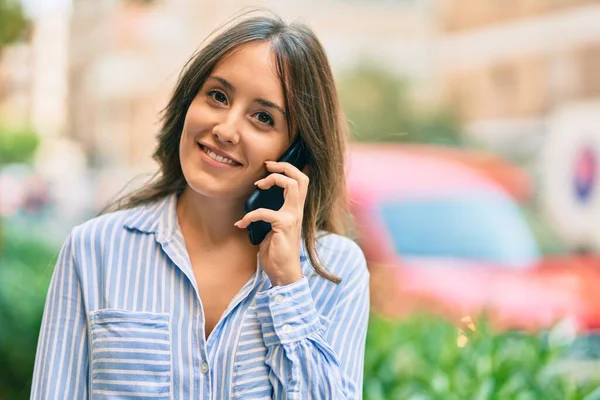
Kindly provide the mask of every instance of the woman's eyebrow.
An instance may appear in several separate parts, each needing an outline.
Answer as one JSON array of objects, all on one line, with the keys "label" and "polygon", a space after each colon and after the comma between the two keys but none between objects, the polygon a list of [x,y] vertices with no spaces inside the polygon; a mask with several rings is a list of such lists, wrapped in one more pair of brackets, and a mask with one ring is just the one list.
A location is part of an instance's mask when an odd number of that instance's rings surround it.
[{"label": "woman's eyebrow", "polygon": [[[268,100],[261,98],[257,98],[253,101],[265,107],[274,109],[280,112],[283,116],[287,118],[287,115],[282,107]],[[230,91],[235,93],[235,88],[232,84],[222,77],[212,75],[207,78],[212,79],[217,81]]]},{"label": "woman's eyebrow", "polygon": [[278,105],[270,101],[260,98],[256,98],[258,99],[254,99],[254,101],[265,107],[274,109],[280,112],[285,117],[287,117],[285,111]]},{"label": "woman's eyebrow", "polygon": [[217,76],[212,76],[212,75],[207,79],[212,79],[217,81],[219,82],[229,90],[233,92],[235,92],[235,90],[234,86],[225,79]]}]

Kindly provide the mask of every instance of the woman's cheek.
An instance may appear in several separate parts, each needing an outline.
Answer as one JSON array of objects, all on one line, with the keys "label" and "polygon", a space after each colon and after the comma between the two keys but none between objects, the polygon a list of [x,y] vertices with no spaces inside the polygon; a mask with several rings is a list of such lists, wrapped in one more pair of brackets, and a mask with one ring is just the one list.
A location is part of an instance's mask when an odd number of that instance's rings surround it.
[{"label": "woman's cheek", "polygon": [[201,105],[195,104],[192,103],[188,111],[187,118],[190,126],[196,128],[202,125],[204,119],[206,119],[207,113]]}]

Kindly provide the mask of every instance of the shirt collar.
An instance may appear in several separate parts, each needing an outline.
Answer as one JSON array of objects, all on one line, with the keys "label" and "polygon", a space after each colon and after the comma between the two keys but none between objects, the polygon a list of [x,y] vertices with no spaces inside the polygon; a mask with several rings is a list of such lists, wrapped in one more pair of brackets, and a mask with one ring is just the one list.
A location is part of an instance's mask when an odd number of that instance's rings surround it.
[{"label": "shirt collar", "polygon": [[[126,228],[139,231],[145,233],[155,233],[158,241],[162,242],[169,239],[178,230],[177,213],[176,209],[178,196],[178,193],[172,193],[153,203],[139,207],[128,216],[124,223]],[[308,252],[302,239],[300,251],[300,260],[305,262],[308,258]]]},{"label": "shirt collar", "polygon": [[176,231],[178,225],[176,212],[177,196],[175,192],[164,197],[153,203],[141,206],[131,213],[124,222],[124,226],[129,229],[137,230],[144,233],[155,233],[160,241],[167,239]]}]

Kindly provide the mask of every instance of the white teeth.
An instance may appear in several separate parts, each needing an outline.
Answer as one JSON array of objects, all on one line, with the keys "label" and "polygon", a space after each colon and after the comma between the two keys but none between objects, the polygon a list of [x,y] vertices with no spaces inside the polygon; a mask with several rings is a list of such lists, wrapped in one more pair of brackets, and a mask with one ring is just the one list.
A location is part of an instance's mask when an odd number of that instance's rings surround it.
[{"label": "white teeth", "polygon": [[202,148],[207,155],[218,162],[233,165],[238,164],[234,161],[216,154],[206,147],[202,145]]}]

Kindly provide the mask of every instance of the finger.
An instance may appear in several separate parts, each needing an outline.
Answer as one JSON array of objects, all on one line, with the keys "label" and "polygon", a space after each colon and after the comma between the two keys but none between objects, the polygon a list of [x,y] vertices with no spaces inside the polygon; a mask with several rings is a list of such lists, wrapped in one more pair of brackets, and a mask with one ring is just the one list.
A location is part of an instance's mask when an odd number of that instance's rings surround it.
[{"label": "finger", "polygon": [[284,230],[288,228],[292,228],[296,223],[296,218],[293,213],[284,212],[263,208],[259,208],[244,215],[242,219],[238,221],[234,224],[236,227],[244,229],[253,222],[262,221],[270,223],[272,226],[273,230]]},{"label": "finger", "polygon": [[299,187],[305,192],[306,192],[309,182],[309,177],[293,165],[287,162],[277,162],[267,161],[265,164],[268,171],[273,172],[281,173],[295,180],[299,183]]},{"label": "finger", "polygon": [[272,173],[266,177],[254,183],[261,189],[266,190],[276,185],[284,189],[284,205],[298,207],[300,203],[300,195],[298,182],[295,180],[282,174],[276,173]]}]

